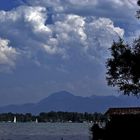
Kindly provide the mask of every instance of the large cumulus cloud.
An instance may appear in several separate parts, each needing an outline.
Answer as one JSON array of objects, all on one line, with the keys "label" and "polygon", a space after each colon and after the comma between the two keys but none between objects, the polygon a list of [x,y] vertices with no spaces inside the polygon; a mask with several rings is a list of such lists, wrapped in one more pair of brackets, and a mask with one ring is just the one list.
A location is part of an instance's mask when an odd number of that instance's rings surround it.
[{"label": "large cumulus cloud", "polygon": [[91,55],[93,56],[97,54],[98,48],[102,51],[109,47],[113,39],[117,36],[123,36],[124,30],[118,27],[115,27],[113,23],[110,19],[106,18],[85,17],[73,14],[58,14],[53,17],[53,24],[46,24],[47,16],[47,12],[46,8],[42,7],[21,6],[16,9],[7,12],[5,11],[1,11],[0,14],[1,21],[0,22],[1,29],[0,30],[0,36],[4,37],[10,40],[12,45],[17,48],[22,52],[26,53],[31,55],[39,50],[45,51],[47,53],[51,55],[55,54],[59,54],[63,58],[71,55],[74,51],[74,49],[79,49],[79,54],[84,53],[87,55]]},{"label": "large cumulus cloud", "polygon": [[50,9],[51,13],[60,13],[74,14],[82,16],[87,16],[104,17],[109,18],[115,22],[115,24],[125,29],[126,31],[126,36],[131,36],[135,33],[132,34],[133,31],[137,30],[139,22],[135,19],[136,11],[138,8],[137,4],[137,0],[114,0],[72,0],[63,0],[65,1],[59,0],[27,0],[27,3],[30,5],[39,5],[47,7]]},{"label": "large cumulus cloud", "polygon": [[[8,76],[3,78],[7,79],[3,85],[2,77],[0,81],[0,87],[5,94],[9,96],[8,92],[13,92],[18,99],[19,93],[25,96],[23,91],[27,92],[26,97],[34,95],[38,98],[44,97],[46,92],[48,93],[64,89],[74,92],[80,95],[90,95],[94,93],[97,94],[112,94],[111,90],[107,88],[105,80],[105,61],[109,54],[108,49],[114,40],[118,39],[119,36],[123,37],[124,35],[131,36],[132,34],[132,30],[135,31],[139,25],[138,25],[134,16],[136,9],[136,1],[123,0],[125,1],[117,0],[74,0],[24,0],[24,4],[9,11],[0,11],[0,52],[0,65],[1,71],[6,65],[8,69],[15,68],[13,72],[13,78],[16,77],[15,82],[15,86],[10,80]],[[8,82],[10,86],[10,89],[4,87]],[[22,100],[16,100],[20,102]]]}]

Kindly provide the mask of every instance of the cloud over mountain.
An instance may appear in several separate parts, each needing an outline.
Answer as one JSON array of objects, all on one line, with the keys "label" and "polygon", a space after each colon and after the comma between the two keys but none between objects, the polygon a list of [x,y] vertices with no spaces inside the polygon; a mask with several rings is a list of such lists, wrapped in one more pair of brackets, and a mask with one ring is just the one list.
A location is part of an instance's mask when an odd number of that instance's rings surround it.
[{"label": "cloud over mountain", "polygon": [[[20,94],[25,95],[25,99],[33,97],[32,95],[42,98],[45,94],[59,90],[65,89],[79,94],[85,96],[85,94],[90,95],[94,93],[97,94],[111,94],[114,92],[108,88],[105,81],[105,63],[106,59],[109,55],[108,48],[112,45],[113,40],[117,40],[119,36],[122,37],[130,38],[137,33],[139,24],[135,17],[135,12],[137,8],[136,1],[124,0],[125,1],[117,0],[73,0],[21,0],[17,6],[8,10],[0,10],[0,69],[0,77],[1,75],[0,86],[1,90],[0,99],[6,93],[5,100],[7,96],[11,99],[11,92],[15,97],[20,98]],[[14,84],[13,79],[9,79],[8,75],[4,74],[5,69],[12,70],[11,76],[14,76],[16,84],[9,88],[4,88],[4,85],[9,85]],[[16,101],[19,102],[23,100],[21,99]]]}]

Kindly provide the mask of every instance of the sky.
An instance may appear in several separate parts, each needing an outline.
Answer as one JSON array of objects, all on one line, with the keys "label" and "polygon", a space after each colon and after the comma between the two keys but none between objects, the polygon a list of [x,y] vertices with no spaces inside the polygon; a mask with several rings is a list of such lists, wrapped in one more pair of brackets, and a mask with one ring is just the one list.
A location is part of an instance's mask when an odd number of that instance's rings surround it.
[{"label": "sky", "polygon": [[19,104],[31,102],[37,102],[54,92],[64,90],[71,92],[75,95],[80,96],[103,95],[118,95],[118,90],[107,86],[107,83],[105,78],[106,70],[106,62],[110,55],[109,49],[113,41],[117,41],[119,37],[124,38],[127,42],[131,42],[134,38],[139,36],[140,28],[140,21],[135,17],[138,7],[135,0],[60,0],[0,0],[0,106],[10,104]]}]

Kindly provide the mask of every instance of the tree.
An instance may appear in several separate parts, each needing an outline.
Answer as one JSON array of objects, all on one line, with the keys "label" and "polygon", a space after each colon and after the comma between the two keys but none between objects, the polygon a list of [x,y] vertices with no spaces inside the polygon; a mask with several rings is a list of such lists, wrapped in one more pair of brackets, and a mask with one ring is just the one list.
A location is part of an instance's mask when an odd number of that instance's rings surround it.
[{"label": "tree", "polygon": [[118,42],[114,42],[110,49],[112,57],[107,60],[107,74],[106,78],[109,86],[118,87],[120,91],[122,91],[124,94],[131,95],[129,94],[138,95],[140,94],[140,38],[139,38],[134,41],[132,46],[129,45],[124,43],[125,42],[121,39],[120,38]]},{"label": "tree", "polygon": [[[121,91],[126,95],[130,95],[130,94],[138,96],[139,94],[140,96],[140,37],[136,39],[135,39],[132,44],[131,46],[127,44],[120,38],[119,41],[113,43],[110,49],[112,57],[108,59],[106,65],[107,69],[106,78],[109,86],[118,87],[120,91]],[[140,10],[138,10],[137,13],[137,18],[140,18]],[[140,0],[138,0],[137,3],[140,7]]]}]

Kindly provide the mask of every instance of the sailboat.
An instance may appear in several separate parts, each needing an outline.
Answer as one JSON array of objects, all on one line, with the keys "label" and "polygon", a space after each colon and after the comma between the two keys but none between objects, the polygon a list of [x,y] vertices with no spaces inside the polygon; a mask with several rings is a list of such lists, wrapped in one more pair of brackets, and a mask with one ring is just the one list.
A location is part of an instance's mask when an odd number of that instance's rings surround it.
[{"label": "sailboat", "polygon": [[35,122],[38,123],[38,120],[37,117]]},{"label": "sailboat", "polygon": [[14,123],[16,123],[16,116],[14,116]]}]

